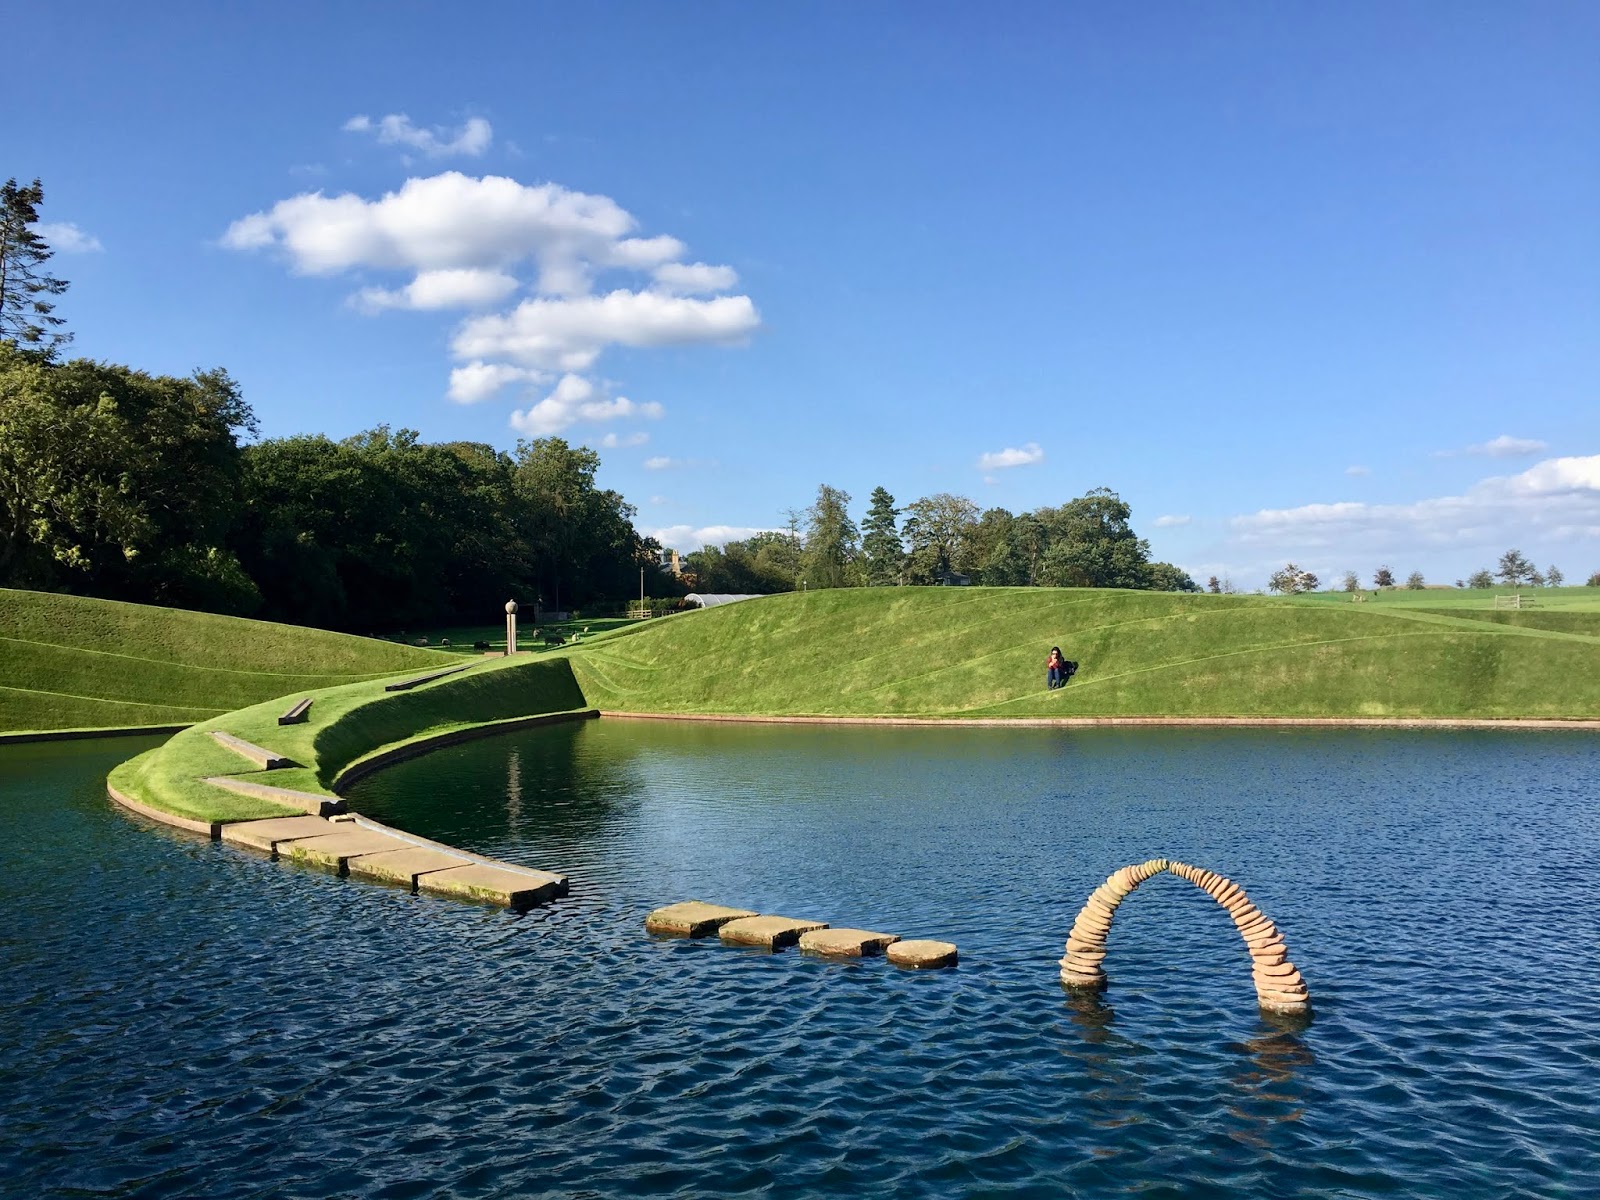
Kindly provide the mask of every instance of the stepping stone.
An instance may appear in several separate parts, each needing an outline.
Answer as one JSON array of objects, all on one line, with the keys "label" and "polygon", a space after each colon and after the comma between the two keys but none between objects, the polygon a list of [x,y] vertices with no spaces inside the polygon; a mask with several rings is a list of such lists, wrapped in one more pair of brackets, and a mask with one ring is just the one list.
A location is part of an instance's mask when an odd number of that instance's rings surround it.
[{"label": "stepping stone", "polygon": [[349,859],[347,870],[351,876],[401,884],[415,890],[418,876],[425,873],[473,864],[473,859],[425,847],[411,847],[361,855]]},{"label": "stepping stone", "polygon": [[300,700],[276,719],[280,727],[307,722],[313,702],[313,698],[306,698]]},{"label": "stepping stone", "polygon": [[936,940],[915,939],[893,943],[887,948],[886,955],[889,961],[898,966],[917,969],[930,969],[948,967],[956,964],[958,955],[956,944]]},{"label": "stepping stone", "polygon": [[653,934],[696,938],[710,936],[730,921],[757,916],[753,911],[694,901],[686,901],[656,909],[645,918],[645,929]]},{"label": "stepping stone", "polygon": [[308,815],[235,822],[222,825],[221,841],[270,853],[274,851],[276,843],[332,833],[336,827],[322,818]]},{"label": "stepping stone", "polygon": [[245,741],[230,733],[215,730],[208,733],[219,745],[234,752],[262,769],[270,770],[293,766],[291,760],[267,749]]},{"label": "stepping stone", "polygon": [[419,891],[452,896],[515,908],[566,895],[569,886],[566,877],[546,872],[520,870],[482,863],[467,865],[418,874],[416,885]]},{"label": "stepping stone", "polygon": [[899,936],[847,928],[824,928],[808,931],[800,936],[798,944],[802,952],[832,957],[859,957],[881,954],[887,946],[900,940]]},{"label": "stepping stone", "polygon": [[721,940],[731,944],[760,946],[770,950],[775,950],[796,944],[802,934],[815,930],[826,929],[828,923],[768,915],[761,915],[735,919],[722,925],[718,932]]},{"label": "stepping stone", "polygon": [[279,857],[315,864],[343,872],[349,859],[356,856],[398,850],[406,847],[407,843],[388,835],[345,824],[335,832],[310,838],[279,842],[275,849]]}]

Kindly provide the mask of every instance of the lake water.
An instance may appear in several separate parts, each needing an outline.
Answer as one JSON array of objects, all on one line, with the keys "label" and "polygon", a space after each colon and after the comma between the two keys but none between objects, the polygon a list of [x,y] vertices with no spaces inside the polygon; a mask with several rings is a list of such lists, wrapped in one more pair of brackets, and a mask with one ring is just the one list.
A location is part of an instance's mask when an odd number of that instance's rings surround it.
[{"label": "lake water", "polygon": [[[144,746],[131,740],[0,749],[0,1195],[24,1197],[801,1196],[1600,1196],[1600,741],[1590,735],[1299,730],[873,730],[602,721],[541,729],[442,751],[371,777],[351,796],[355,808],[422,834],[572,876],[571,897],[520,916],[338,879],[138,824],[107,807],[104,771]],[[1214,902],[1174,876],[1151,880],[1118,913],[1102,1001],[1070,998],[1056,980],[1063,938],[1082,899],[1113,868],[1162,854],[1231,874],[1284,930],[1316,1004],[1310,1023],[1263,1018],[1236,935]],[[959,943],[957,970],[907,973],[877,958],[846,964],[647,937],[641,923],[650,908],[688,897]]]}]

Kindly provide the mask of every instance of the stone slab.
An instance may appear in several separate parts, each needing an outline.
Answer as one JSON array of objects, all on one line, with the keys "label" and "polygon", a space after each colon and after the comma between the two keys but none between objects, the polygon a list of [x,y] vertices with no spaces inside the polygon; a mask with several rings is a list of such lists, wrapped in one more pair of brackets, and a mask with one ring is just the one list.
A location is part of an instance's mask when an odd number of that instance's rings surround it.
[{"label": "stone slab", "polygon": [[955,966],[958,957],[956,945],[947,942],[923,939],[896,942],[886,950],[886,955],[891,963],[902,967],[931,969]]},{"label": "stone slab", "polygon": [[463,671],[473,664],[468,664],[447,668],[393,683],[385,686],[385,692],[395,692],[409,690],[416,687]]},{"label": "stone slab", "polygon": [[298,701],[281,715],[277,719],[277,723],[282,726],[304,723],[309,719],[309,713],[313,703],[313,698],[305,698]]},{"label": "stone slab", "polygon": [[230,733],[214,729],[208,733],[218,744],[230,750],[265,770],[279,769],[293,765],[291,760],[265,748],[246,741]]},{"label": "stone slab", "polygon": [[546,872],[524,871],[480,863],[418,874],[416,886],[421,891],[518,908],[568,894],[568,882],[566,877]]},{"label": "stone slab", "polygon": [[415,890],[418,875],[473,864],[473,859],[426,847],[412,846],[408,844],[406,848],[359,855],[349,859],[347,869],[350,876],[396,883]]},{"label": "stone slab", "polygon": [[297,860],[331,868],[342,872],[350,858],[365,854],[373,854],[405,848],[409,844],[391,836],[367,830],[333,826],[334,831],[313,837],[279,842],[276,846],[276,852],[280,858]]},{"label": "stone slab", "polygon": [[302,816],[270,818],[229,823],[221,827],[221,841],[269,853],[273,853],[276,843],[331,833],[336,827],[318,816]]},{"label": "stone slab", "polygon": [[297,807],[314,816],[331,817],[345,812],[345,801],[341,798],[274,786],[228,776],[204,777],[204,782],[239,794],[262,798]]},{"label": "stone slab", "polygon": [[771,950],[775,950],[794,945],[804,933],[827,928],[827,923],[772,915],[761,915],[736,919],[721,926],[718,932],[721,940],[731,944],[759,946]]},{"label": "stone slab", "polygon": [[832,927],[807,931],[799,936],[798,946],[802,952],[832,957],[859,957],[881,954],[887,946],[900,940],[899,936],[857,929]]},{"label": "stone slab", "polygon": [[696,938],[710,936],[730,921],[758,916],[753,911],[695,901],[685,901],[653,910],[645,919],[646,930],[652,934]]}]

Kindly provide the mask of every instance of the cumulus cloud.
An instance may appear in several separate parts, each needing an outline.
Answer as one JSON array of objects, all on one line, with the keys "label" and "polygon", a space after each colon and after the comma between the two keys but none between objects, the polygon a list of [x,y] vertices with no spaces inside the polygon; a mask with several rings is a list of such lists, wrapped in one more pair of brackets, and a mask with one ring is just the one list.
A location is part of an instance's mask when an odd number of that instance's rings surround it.
[{"label": "cumulus cloud", "polygon": [[46,242],[53,251],[69,254],[101,252],[104,247],[97,237],[84,231],[73,223],[67,222],[34,224],[33,231]]},{"label": "cumulus cloud", "polygon": [[709,545],[721,546],[730,541],[744,540],[761,533],[773,531],[767,528],[718,525],[700,527],[684,524],[680,524],[649,531],[647,535],[655,538],[663,547],[676,549],[682,552],[689,552]]},{"label": "cumulus cloud", "polygon": [[738,281],[738,276],[732,267],[700,263],[688,264],[669,262],[655,268],[654,277],[657,284],[662,290],[677,294],[695,295],[722,292],[734,287]]},{"label": "cumulus cloud", "polygon": [[[498,308],[526,284],[535,294],[508,310],[467,316],[453,332],[449,396],[459,403],[481,402],[513,384],[546,386],[559,375],[553,391],[511,418],[514,428],[533,434],[553,433],[576,422],[659,415],[661,407],[607,394],[584,375],[608,348],[739,344],[761,325],[759,314],[749,296],[721,294],[738,282],[732,268],[681,262],[688,248],[674,236],[641,234],[636,219],[612,199],[551,184],[525,185],[511,178],[446,172],[413,179],[373,200],[351,193],[303,192],[233,222],[222,236],[224,246],[243,251],[276,251],[297,275],[399,274],[401,282],[363,286],[348,301],[364,312]],[[393,116],[377,121],[356,117],[347,127],[420,148],[447,144],[443,136]],[[634,284],[596,291],[596,278],[611,271],[645,276]],[[449,145],[469,136],[472,122]]]},{"label": "cumulus cloud", "polygon": [[477,361],[451,370],[448,396],[457,403],[471,404],[490,398],[512,383],[544,383],[550,378],[547,372],[501,363],[488,363]]},{"label": "cumulus cloud", "polygon": [[1547,443],[1538,439],[1521,438],[1503,434],[1489,441],[1459,449],[1435,452],[1437,457],[1451,457],[1459,455],[1482,456],[1501,458],[1528,457],[1548,449]]},{"label": "cumulus cloud", "polygon": [[726,296],[705,300],[620,289],[603,296],[529,299],[507,314],[472,318],[461,327],[452,346],[458,358],[503,358],[530,366],[565,371],[587,370],[607,345],[638,347],[701,344],[731,344],[743,339],[759,325],[759,315],[747,296]]},{"label": "cumulus cloud", "polygon": [[628,448],[640,446],[648,442],[650,434],[642,431],[638,431],[625,435],[620,435],[614,432],[605,434],[600,440],[601,448]]},{"label": "cumulus cloud", "polygon": [[1013,468],[1043,462],[1045,455],[1041,447],[1037,443],[1031,442],[1020,448],[1007,448],[999,451],[983,453],[978,462],[979,469],[986,471]]},{"label": "cumulus cloud", "polygon": [[486,119],[479,117],[470,118],[454,133],[442,127],[422,128],[414,125],[406,114],[388,114],[375,121],[366,115],[356,115],[342,125],[343,131],[374,134],[380,144],[405,146],[431,157],[443,157],[455,155],[478,156],[487,150],[492,140],[492,127]]},{"label": "cumulus cloud", "polygon": [[1519,474],[1486,478],[1459,495],[1430,498],[1409,503],[1377,504],[1344,501],[1265,510],[1232,519],[1233,538],[1242,545],[1274,549],[1275,554],[1304,557],[1315,551],[1337,551],[1345,561],[1355,561],[1363,555],[1433,548],[1476,548],[1497,551],[1528,540],[1557,543],[1600,537],[1600,456],[1550,458]]},{"label": "cumulus cloud", "polygon": [[520,286],[515,277],[500,271],[468,268],[423,271],[401,289],[365,288],[351,298],[352,305],[368,313],[377,313],[389,309],[430,310],[452,308],[480,308],[503,301]]},{"label": "cumulus cloud", "polygon": [[1189,525],[1193,519],[1190,515],[1164,515],[1156,517],[1153,523],[1155,527],[1162,528],[1179,527]]},{"label": "cumulus cloud", "polygon": [[570,373],[563,376],[548,395],[530,408],[513,412],[510,422],[512,427],[520,432],[537,437],[555,434],[580,421],[607,421],[629,417],[657,418],[663,414],[662,406],[654,402],[636,403],[625,397],[605,395],[591,380]]}]

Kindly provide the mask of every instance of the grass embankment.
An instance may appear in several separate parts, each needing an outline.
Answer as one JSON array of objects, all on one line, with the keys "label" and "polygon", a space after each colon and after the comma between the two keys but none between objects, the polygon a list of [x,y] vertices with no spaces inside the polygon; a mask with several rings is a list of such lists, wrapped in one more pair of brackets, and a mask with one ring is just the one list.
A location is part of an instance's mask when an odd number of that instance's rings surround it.
[{"label": "grass embankment", "polygon": [[[331,784],[340,771],[368,756],[416,740],[500,721],[585,708],[584,700],[566,660],[519,658],[487,661],[466,672],[403,692],[383,692],[383,681],[358,683],[317,691],[309,720],[301,725],[278,726],[277,719],[287,705],[284,697],[231,712],[181,731],[162,746],[117,767],[110,776],[111,786],[149,805],[184,816],[213,821],[280,815],[297,811],[267,800],[237,795],[205,782],[207,776],[233,776],[274,786],[331,794]],[[250,764],[207,736],[212,729],[222,729],[293,760],[298,766],[267,772],[252,770]]]},{"label": "grass embankment", "polygon": [[0,731],[42,731],[172,725],[200,721],[231,710],[287,694],[447,664],[454,660],[436,652],[318,630],[201,613],[54,594],[0,589]]},{"label": "grass embankment", "polygon": [[[1575,596],[1562,610],[1493,611],[1492,593],[1420,593],[1435,604],[1364,602],[1093,590],[932,588],[843,590],[782,595],[664,619],[573,651],[569,656],[588,701],[601,709],[664,713],[965,717],[1178,716],[1449,718],[1600,718],[1600,601],[1595,589],[1560,589]],[[1046,691],[1043,664],[1050,645],[1081,663],[1079,675],[1063,690]]]}]

